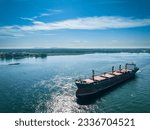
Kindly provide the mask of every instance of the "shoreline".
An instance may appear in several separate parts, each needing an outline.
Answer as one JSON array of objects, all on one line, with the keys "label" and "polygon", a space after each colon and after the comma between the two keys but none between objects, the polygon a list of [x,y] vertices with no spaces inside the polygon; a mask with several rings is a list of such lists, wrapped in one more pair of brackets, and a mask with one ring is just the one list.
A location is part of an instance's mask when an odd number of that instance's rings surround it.
[{"label": "shoreline", "polygon": [[143,48],[137,49],[139,48],[136,48],[132,49],[134,48],[126,49],[128,48],[120,49],[68,49],[60,48],[54,49],[54,48],[52,49],[0,49],[0,59],[19,59],[32,57],[39,58],[46,58],[48,56],[56,56],[73,55],[82,55],[86,54],[103,53],[150,53],[150,49]]}]

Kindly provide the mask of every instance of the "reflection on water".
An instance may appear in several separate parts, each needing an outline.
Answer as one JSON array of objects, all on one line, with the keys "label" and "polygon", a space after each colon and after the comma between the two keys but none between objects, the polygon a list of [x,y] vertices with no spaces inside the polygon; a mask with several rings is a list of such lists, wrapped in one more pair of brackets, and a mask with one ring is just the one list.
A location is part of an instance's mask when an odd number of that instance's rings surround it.
[{"label": "reflection on water", "polygon": [[[150,95],[149,93],[150,89],[149,85],[150,81],[149,79],[150,75],[150,54],[138,54],[123,53],[119,54],[92,54],[88,55],[68,56],[50,56],[45,59],[27,58],[16,61],[22,64],[15,66],[8,66],[8,62],[9,63],[15,62],[15,59],[7,61],[0,60],[0,81],[0,101],[1,105],[0,108],[0,112],[150,112]],[[137,64],[140,69],[137,74],[136,78],[125,83],[116,86],[107,90],[93,98],[82,100],[78,100],[75,95],[77,88],[74,82],[78,78],[86,76],[87,77],[91,75],[91,69],[99,70],[100,73],[110,70],[112,65],[116,66],[123,65],[128,61],[133,61]]]}]

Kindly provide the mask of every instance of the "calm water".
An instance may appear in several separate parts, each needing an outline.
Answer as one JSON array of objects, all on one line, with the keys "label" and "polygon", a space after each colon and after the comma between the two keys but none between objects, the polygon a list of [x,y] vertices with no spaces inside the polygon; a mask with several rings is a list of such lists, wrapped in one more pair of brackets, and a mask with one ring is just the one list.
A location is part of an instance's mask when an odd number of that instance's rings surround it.
[{"label": "calm water", "polygon": [[[118,53],[112,54],[89,54],[85,55],[63,56],[50,56],[45,59],[28,58],[17,60],[0,60],[0,112],[150,112],[150,54],[145,53],[143,54]],[[110,70],[112,65],[119,66],[119,63],[123,65],[127,62],[130,62],[133,61],[137,64],[140,69],[137,73],[136,78],[121,85],[114,89],[110,90],[92,102],[88,104],[81,105],[77,100],[75,95],[76,89],[76,85],[74,84],[74,80],[87,75],[90,76],[91,74],[91,70],[94,69],[97,71],[102,72]],[[17,62],[22,64],[11,66],[7,64]]]}]

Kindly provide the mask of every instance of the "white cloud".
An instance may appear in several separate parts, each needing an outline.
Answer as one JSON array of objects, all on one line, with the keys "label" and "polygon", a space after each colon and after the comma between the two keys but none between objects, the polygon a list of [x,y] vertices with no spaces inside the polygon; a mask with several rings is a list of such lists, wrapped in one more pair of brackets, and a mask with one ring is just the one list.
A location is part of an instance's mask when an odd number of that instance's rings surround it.
[{"label": "white cloud", "polygon": [[33,18],[29,18],[21,17],[19,18],[23,20],[34,21],[34,19]]},{"label": "white cloud", "polygon": [[32,17],[34,18],[32,19],[36,19],[42,17],[54,15],[59,14],[63,12],[62,10],[50,9],[49,8],[47,13],[41,13],[40,15]]},{"label": "white cloud", "polygon": [[6,37],[4,38],[9,37],[20,37],[24,36],[24,35],[23,31],[19,29],[19,26],[6,26],[4,27],[0,27],[0,36],[2,37]]},{"label": "white cloud", "polygon": [[87,40],[81,41],[83,40],[75,40],[71,42],[76,43],[88,43],[88,41]]},{"label": "white cloud", "polygon": [[33,21],[33,24],[36,25],[44,25],[44,22],[38,21]]},{"label": "white cloud", "polygon": [[98,30],[104,29],[108,29],[125,28],[131,28],[138,27],[149,26],[150,24],[150,19],[137,19],[122,17],[102,16],[104,17],[94,17],[80,18],[67,20],[55,22],[51,22],[47,23],[41,22],[43,24],[37,24],[34,22],[33,21],[33,25],[29,26],[20,26],[20,29],[29,31],[30,30],[34,31],[41,30],[49,30],[66,29],[76,29],[87,30],[91,30],[100,29]]},{"label": "white cloud", "polygon": [[55,34],[51,33],[53,34],[48,33],[44,33],[41,35],[52,36],[57,35]]},{"label": "white cloud", "polygon": [[49,16],[49,13],[42,13],[40,16],[40,17]]},{"label": "white cloud", "polygon": [[81,43],[81,41],[79,40],[75,40],[71,42],[77,43]]},{"label": "white cloud", "polygon": [[42,13],[36,16],[30,17],[32,18],[20,17],[22,20],[34,21],[39,18],[48,16],[55,15],[59,14],[63,12],[63,10],[52,9],[48,9],[46,13]]},{"label": "white cloud", "polygon": [[59,14],[63,12],[63,10],[57,9],[48,9],[48,13],[46,14],[53,15]]},{"label": "white cloud", "polygon": [[66,20],[54,22],[43,22],[34,20],[32,21],[32,25],[27,25],[17,26],[19,25],[12,26],[8,26],[0,27],[0,35],[3,34],[13,35],[16,34],[26,33],[34,31],[38,31],[55,30],[73,29],[80,30],[99,30],[110,29],[127,28],[132,28],[139,27],[150,26],[150,20],[149,18],[145,19],[135,19],[130,17],[126,17],[108,16],[104,16],[100,17],[91,17],[72,19]]}]

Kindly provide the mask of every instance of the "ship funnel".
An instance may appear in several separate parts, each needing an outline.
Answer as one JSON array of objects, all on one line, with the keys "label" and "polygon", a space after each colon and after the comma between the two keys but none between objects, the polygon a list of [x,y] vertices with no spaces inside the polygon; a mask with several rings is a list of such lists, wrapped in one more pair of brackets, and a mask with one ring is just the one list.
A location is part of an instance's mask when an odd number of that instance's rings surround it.
[{"label": "ship funnel", "polygon": [[112,66],[112,74],[114,71],[114,66]]},{"label": "ship funnel", "polygon": [[95,74],[94,70],[92,70],[92,78],[94,81],[94,76]]}]

